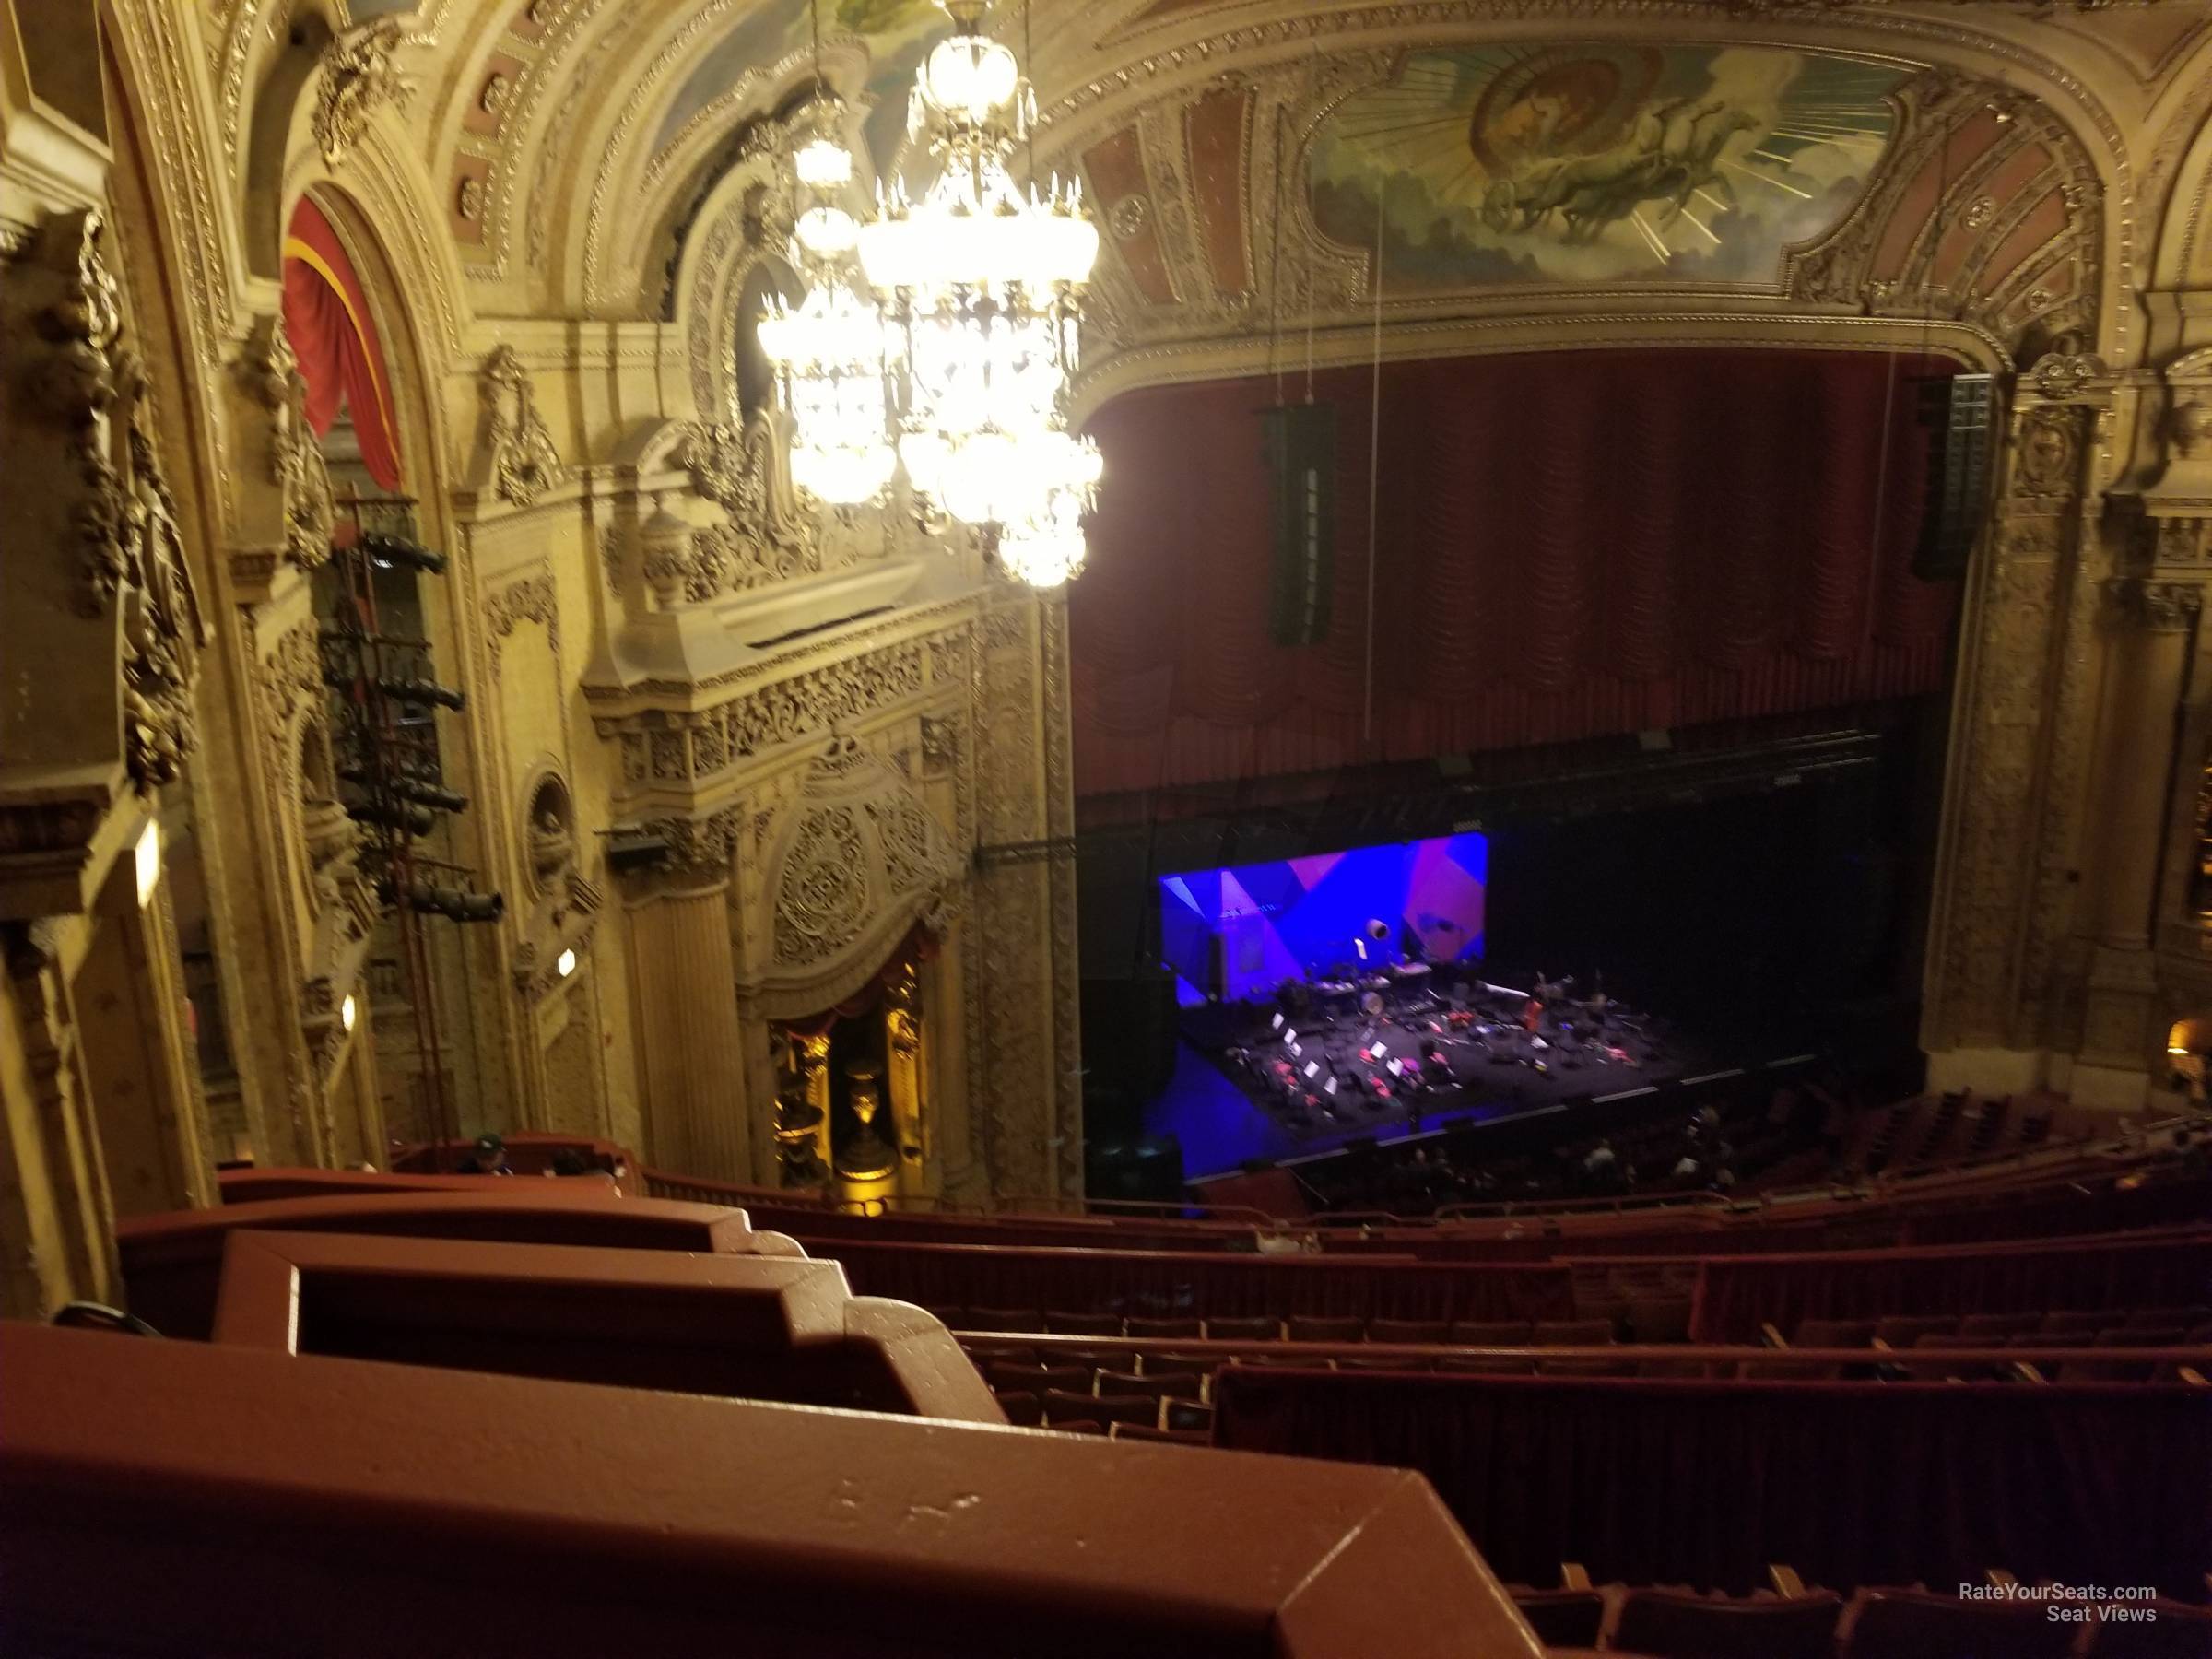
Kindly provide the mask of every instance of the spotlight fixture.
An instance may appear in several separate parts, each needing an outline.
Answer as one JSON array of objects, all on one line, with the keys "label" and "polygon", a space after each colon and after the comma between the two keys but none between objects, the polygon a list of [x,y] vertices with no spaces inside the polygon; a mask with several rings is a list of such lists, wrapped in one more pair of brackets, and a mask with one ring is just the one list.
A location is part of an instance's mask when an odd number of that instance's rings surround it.
[{"label": "spotlight fixture", "polygon": [[401,900],[412,910],[439,914],[456,922],[479,923],[498,921],[504,913],[504,900],[501,892],[481,893],[418,881],[402,891]]},{"label": "spotlight fixture", "polygon": [[387,532],[371,531],[360,535],[359,546],[371,561],[383,568],[400,568],[435,575],[446,573],[448,560],[444,554],[426,547],[407,537]]}]

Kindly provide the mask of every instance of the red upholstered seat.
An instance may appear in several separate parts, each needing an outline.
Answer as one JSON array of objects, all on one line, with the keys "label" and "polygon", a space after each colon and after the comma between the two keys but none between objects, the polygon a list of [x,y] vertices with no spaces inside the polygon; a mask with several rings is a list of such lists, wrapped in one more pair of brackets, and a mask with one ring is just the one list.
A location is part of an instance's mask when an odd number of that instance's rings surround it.
[{"label": "red upholstered seat", "polygon": [[1383,1343],[1418,1344],[1441,1344],[1448,1339],[1450,1324],[1444,1320],[1415,1320],[1374,1317],[1367,1322],[1368,1340]]},{"label": "red upholstered seat", "polygon": [[1036,1332],[1044,1329],[1041,1316],[1034,1310],[1025,1310],[976,1307],[967,1310],[968,1329],[980,1332]]},{"label": "red upholstered seat", "polygon": [[1448,1340],[1454,1344],[1487,1347],[1526,1346],[1530,1340],[1532,1326],[1528,1322],[1511,1321],[1506,1322],[1453,1321],[1449,1328]]},{"label": "red upholstered seat", "polygon": [[1358,1316],[1329,1316],[1292,1315],[1285,1322],[1288,1340],[1305,1342],[1355,1342],[1364,1339],[1364,1322]]},{"label": "red upholstered seat", "polygon": [[1203,1335],[1203,1323],[1198,1317],[1152,1317],[1131,1315],[1125,1321],[1126,1335],[1131,1337],[1200,1338]]},{"label": "red upholstered seat", "polygon": [[1037,1394],[1031,1393],[999,1391],[995,1396],[1010,1425],[1033,1427],[1042,1422],[1042,1402]]},{"label": "red upholstered seat", "polygon": [[1273,1316],[1208,1317],[1205,1323],[1206,1338],[1213,1340],[1278,1340],[1281,1336],[1281,1322]]},{"label": "red upholstered seat", "polygon": [[1122,1333],[1122,1321],[1119,1315],[1108,1313],[1082,1313],[1048,1311],[1045,1315],[1045,1331],[1057,1335],[1101,1336],[1120,1336]]}]

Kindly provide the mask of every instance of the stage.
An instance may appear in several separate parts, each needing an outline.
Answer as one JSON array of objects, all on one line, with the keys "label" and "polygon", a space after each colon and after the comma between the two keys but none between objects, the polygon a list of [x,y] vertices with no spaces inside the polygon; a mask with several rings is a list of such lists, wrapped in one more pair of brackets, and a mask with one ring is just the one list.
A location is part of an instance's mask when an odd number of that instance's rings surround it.
[{"label": "stage", "polygon": [[[1332,1152],[1357,1139],[1385,1140],[1452,1127],[1485,1126],[1563,1113],[1572,1105],[1615,1106],[1631,1115],[1635,1100],[1649,1097],[1656,1108],[1659,1089],[1710,1066],[1709,1051],[1644,1015],[1608,1013],[1602,1038],[1581,1003],[1568,1001],[1543,1012],[1533,1033],[1520,1024],[1526,992],[1470,979],[1462,983],[1393,994],[1380,1013],[1359,1010],[1357,997],[1334,1014],[1316,1007],[1288,1015],[1275,1004],[1210,1003],[1184,1006],[1174,1077],[1147,1112],[1146,1132],[1179,1140],[1187,1178],[1197,1181],[1261,1159],[1280,1162]],[[1423,1043],[1432,1045],[1439,1063],[1423,1064]],[[1408,1087],[1408,1071],[1434,1080]]]}]

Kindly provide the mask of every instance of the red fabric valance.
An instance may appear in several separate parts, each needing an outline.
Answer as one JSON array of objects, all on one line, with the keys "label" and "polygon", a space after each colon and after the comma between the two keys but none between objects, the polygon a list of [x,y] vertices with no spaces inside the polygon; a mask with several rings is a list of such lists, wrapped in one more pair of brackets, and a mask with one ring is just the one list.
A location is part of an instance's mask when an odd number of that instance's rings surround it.
[{"label": "red fabric valance", "polygon": [[788,1031],[800,1038],[827,1035],[841,1019],[858,1018],[875,1009],[890,983],[910,963],[924,964],[935,959],[939,945],[935,935],[924,924],[916,922],[878,971],[849,996],[828,1008],[808,1016],[780,1021]]},{"label": "red fabric valance", "polygon": [[1936,359],[1809,352],[1642,349],[1429,360],[1383,366],[1382,384],[1371,732],[1363,732],[1369,633],[1369,370],[1336,370],[1316,377],[1315,398],[1337,406],[1335,549],[1330,632],[1318,645],[1283,648],[1268,637],[1272,546],[1258,411],[1275,401],[1270,379],[1155,388],[1115,399],[1089,422],[1109,467],[1086,573],[1070,590],[1076,784],[1086,794],[1247,779],[1776,713],[1927,692],[1942,685],[1954,587],[1914,581],[1909,568],[1925,487],[1925,431],[1917,421],[1915,378],[1956,371]]},{"label": "red fabric valance", "polygon": [[283,249],[283,313],[287,335],[307,386],[306,409],[309,424],[319,436],[327,432],[343,406],[350,411],[364,465],[380,488],[398,494],[403,482],[390,382],[375,324],[359,277],[329,222],[312,201],[303,197],[295,208]]}]

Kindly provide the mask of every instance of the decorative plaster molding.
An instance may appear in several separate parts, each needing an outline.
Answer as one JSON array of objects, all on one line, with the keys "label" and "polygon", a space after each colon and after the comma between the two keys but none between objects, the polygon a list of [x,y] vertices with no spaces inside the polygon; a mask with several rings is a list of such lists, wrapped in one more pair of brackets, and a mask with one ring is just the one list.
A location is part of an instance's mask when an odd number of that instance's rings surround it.
[{"label": "decorative plaster molding", "polygon": [[413,88],[397,65],[396,53],[403,41],[402,20],[394,15],[375,18],[333,39],[324,53],[312,128],[326,165],[335,170],[359,142],[375,110],[384,103],[404,111]]},{"label": "decorative plaster molding", "polygon": [[527,507],[563,478],[565,472],[545,420],[535,406],[534,384],[512,344],[502,343],[488,354],[479,372],[479,394],[486,409],[491,488],[502,499],[518,507]]},{"label": "decorative plaster molding", "polygon": [[248,393],[271,417],[267,463],[269,480],[280,487],[286,526],[285,557],[304,572],[311,572],[329,557],[335,515],[334,492],[328,467],[305,414],[306,386],[280,318],[272,312],[258,319],[238,370]]}]

